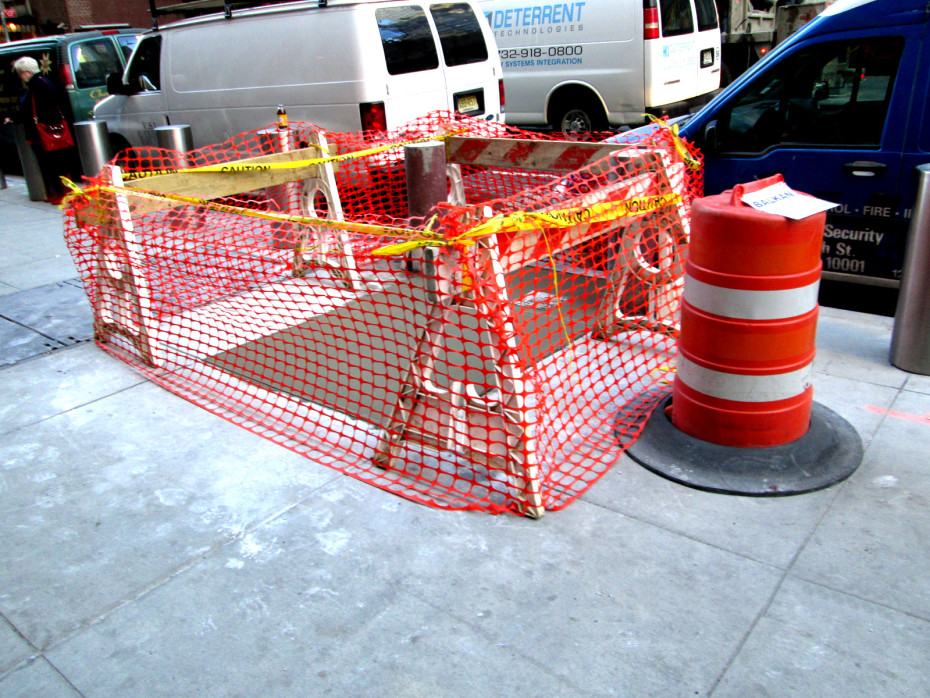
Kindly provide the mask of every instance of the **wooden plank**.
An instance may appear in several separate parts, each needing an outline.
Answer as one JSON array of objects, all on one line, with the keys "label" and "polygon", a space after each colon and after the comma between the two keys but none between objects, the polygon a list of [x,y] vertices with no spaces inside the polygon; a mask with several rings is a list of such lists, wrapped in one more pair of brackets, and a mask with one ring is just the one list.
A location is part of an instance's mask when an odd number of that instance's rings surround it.
[{"label": "wooden plank", "polygon": [[261,169],[267,165],[320,158],[324,155],[316,146],[302,149],[251,158],[229,163],[217,163],[221,166],[228,166],[230,170],[217,172],[179,172],[125,181],[124,187],[131,189],[173,194],[208,199],[226,196],[319,176],[320,165],[310,165],[293,169]]},{"label": "wooden plank", "polygon": [[475,138],[452,136],[447,139],[447,162],[459,164],[563,172],[576,170],[599,160],[618,150],[629,149],[628,145],[618,144],[500,138]]}]

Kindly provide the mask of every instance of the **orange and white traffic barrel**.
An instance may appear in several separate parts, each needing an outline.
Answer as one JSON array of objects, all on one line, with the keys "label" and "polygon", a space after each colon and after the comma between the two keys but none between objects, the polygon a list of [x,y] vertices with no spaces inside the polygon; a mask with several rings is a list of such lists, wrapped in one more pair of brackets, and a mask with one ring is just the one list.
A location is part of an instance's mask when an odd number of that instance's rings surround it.
[{"label": "orange and white traffic barrel", "polygon": [[813,398],[812,377],[821,269],[821,247],[826,213],[820,213],[798,220],[760,211],[741,202],[742,194],[757,191],[783,180],[780,175],[693,201],[691,242],[686,264],[677,368],[671,406],[671,418],[674,426],[690,436],[716,444],[741,447],[764,447],[780,445],[801,438],[809,428]]},{"label": "orange and white traffic barrel", "polygon": [[[690,241],[683,292],[677,372],[671,395],[662,397],[626,454],[652,472],[693,488],[720,493],[759,496],[781,496],[816,491],[846,479],[861,463],[864,448],[855,429],[837,413],[814,401],[811,380],[815,345],[824,212],[796,220],[758,210],[742,203],[743,194],[758,192],[757,199],[772,196],[762,189],[784,183],[778,175],[693,202]],[[786,187],[774,187],[794,196]],[[825,201],[809,207],[814,211]]]}]

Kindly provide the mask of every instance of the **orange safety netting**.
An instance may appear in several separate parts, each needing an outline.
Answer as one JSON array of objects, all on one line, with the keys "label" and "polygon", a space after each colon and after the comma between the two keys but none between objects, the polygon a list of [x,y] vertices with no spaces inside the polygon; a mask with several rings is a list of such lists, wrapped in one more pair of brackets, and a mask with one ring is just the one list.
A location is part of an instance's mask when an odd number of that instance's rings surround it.
[{"label": "orange safety netting", "polygon": [[[334,133],[303,123],[245,133],[226,142],[183,154],[151,147],[125,150],[66,204],[66,238],[94,310],[97,343],[169,390],[313,460],[405,497],[437,507],[539,515],[566,506],[606,472],[635,438],[662,391],[674,353],[691,201],[701,190],[699,159],[666,127],[636,145],[565,141],[488,122],[435,113],[390,133]],[[449,196],[425,217],[408,216],[404,146],[437,139],[445,144]]]}]

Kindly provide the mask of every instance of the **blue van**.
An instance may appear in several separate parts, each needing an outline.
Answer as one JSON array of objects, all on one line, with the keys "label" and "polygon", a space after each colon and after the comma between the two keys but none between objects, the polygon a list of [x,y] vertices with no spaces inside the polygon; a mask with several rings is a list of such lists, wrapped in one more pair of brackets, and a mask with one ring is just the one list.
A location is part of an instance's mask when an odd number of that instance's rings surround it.
[{"label": "blue van", "polygon": [[[715,194],[739,184],[781,173],[790,187],[840,204],[828,213],[823,246],[823,279],[896,289],[900,284],[905,244],[917,188],[916,166],[930,161],[930,47],[925,45],[930,7],[928,0],[839,0],[749,70],[695,114],[678,120],[679,134],[702,149],[705,159],[705,195]],[[623,134],[610,140],[626,141],[631,134]]]}]

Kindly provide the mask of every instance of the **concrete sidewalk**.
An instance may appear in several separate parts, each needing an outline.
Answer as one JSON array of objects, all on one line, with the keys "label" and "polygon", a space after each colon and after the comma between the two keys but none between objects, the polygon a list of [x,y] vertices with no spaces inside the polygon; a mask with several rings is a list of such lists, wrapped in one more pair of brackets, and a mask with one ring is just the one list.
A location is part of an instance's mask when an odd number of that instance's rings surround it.
[{"label": "concrete sidewalk", "polygon": [[54,206],[29,201],[22,179],[7,176],[9,187],[0,191],[0,464],[0,697],[14,696],[707,696],[927,696],[930,674],[930,379],[896,370],[888,362],[892,320],[882,317],[823,308],[819,328],[815,399],[848,419],[863,439],[865,459],[849,480],[820,492],[784,498],[751,498],[709,494],[666,481],[625,458],[577,502],[540,520],[440,511],[412,503],[322,467],[212,415],[149,382],[91,343],[91,316],[62,241],[61,214]]}]

